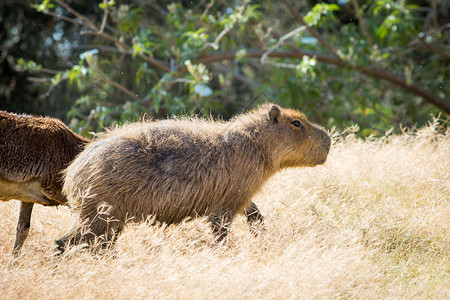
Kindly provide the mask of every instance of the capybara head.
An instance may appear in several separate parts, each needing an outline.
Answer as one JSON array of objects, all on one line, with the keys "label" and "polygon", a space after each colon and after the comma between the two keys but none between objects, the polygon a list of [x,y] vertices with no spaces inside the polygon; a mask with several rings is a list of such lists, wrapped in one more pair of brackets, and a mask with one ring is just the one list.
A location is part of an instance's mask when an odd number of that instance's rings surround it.
[{"label": "capybara head", "polygon": [[260,113],[266,113],[268,125],[266,129],[261,131],[260,139],[263,146],[265,143],[267,147],[275,147],[272,151],[272,162],[275,168],[295,167],[304,166],[314,166],[325,162],[330,148],[331,142],[330,137],[324,129],[308,120],[304,114],[292,109],[286,109],[270,104],[266,104],[257,111]]}]

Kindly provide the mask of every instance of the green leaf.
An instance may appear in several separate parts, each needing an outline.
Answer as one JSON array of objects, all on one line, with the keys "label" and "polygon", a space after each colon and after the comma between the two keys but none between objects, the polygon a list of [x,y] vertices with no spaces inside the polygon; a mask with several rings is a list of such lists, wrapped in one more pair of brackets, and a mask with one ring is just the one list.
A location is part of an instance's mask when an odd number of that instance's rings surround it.
[{"label": "green leaf", "polygon": [[385,38],[389,31],[388,27],[386,26],[381,25],[381,26],[377,29],[376,34],[382,41]]},{"label": "green leaf", "polygon": [[54,8],[54,3],[53,5],[52,0],[45,0],[40,4],[36,4],[32,6],[38,11],[44,13],[53,8]]},{"label": "green leaf", "polygon": [[107,1],[105,5],[105,2],[100,3],[99,6],[100,9],[105,10],[107,6],[109,8],[114,6],[115,5],[115,1],[113,0],[109,0],[111,1]]}]

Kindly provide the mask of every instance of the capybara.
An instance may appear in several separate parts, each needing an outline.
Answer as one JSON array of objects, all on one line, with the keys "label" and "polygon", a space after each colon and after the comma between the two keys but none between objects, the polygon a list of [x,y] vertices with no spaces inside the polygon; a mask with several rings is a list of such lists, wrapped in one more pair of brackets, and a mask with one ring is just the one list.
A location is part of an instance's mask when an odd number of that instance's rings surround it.
[{"label": "capybara", "polygon": [[33,207],[35,203],[48,206],[65,205],[67,201],[62,192],[62,172],[82,149],[89,140],[75,133],[59,120],[53,118],[22,115],[0,111],[0,201],[21,200],[14,250],[15,254],[20,250],[28,234]]},{"label": "capybara", "polygon": [[65,171],[65,180],[63,191],[72,207],[79,212],[78,224],[57,242],[59,251],[63,252],[67,243],[76,244],[84,241],[91,245],[96,241],[103,245],[114,241],[128,221],[139,222],[151,216],[158,221],[170,224],[179,222],[187,218],[206,216],[211,220],[213,232],[219,242],[226,237],[228,228],[236,214],[242,213],[247,209],[254,212],[256,208],[251,199],[271,176],[281,169],[291,167],[312,166],[325,163],[330,148],[331,140],[328,134],[320,127],[308,121],[303,113],[270,104],[266,104],[258,109],[235,117],[229,122],[207,120],[196,118],[172,119],[153,122],[142,122],[125,125],[102,134],[99,139],[90,143]]}]

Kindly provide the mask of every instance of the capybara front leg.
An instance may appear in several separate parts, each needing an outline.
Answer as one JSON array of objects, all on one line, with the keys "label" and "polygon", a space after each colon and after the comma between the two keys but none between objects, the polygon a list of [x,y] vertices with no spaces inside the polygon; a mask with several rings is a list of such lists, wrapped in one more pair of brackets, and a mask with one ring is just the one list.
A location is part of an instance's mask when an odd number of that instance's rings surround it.
[{"label": "capybara front leg", "polygon": [[34,204],[35,203],[30,203],[20,202],[20,206],[19,217],[18,223],[16,231],[16,237],[13,251],[14,255],[17,255],[23,245],[24,242],[28,235],[29,230],[30,228],[30,224],[31,216]]},{"label": "capybara front leg", "polygon": [[245,215],[250,228],[250,232],[255,236],[257,236],[261,230],[265,230],[264,219],[263,215],[262,215],[254,202],[252,202],[250,206],[244,210]]},{"label": "capybara front leg", "polygon": [[223,215],[219,215],[211,216],[210,219],[212,226],[213,233],[217,242],[220,242],[227,238],[228,232],[228,228],[229,228],[231,224],[232,218],[230,214],[225,214]]}]

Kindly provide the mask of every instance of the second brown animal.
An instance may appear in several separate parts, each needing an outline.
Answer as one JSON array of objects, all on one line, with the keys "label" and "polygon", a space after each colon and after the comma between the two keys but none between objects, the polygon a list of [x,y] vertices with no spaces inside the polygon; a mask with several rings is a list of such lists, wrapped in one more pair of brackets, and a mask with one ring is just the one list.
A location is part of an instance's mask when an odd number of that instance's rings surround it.
[{"label": "second brown animal", "polygon": [[82,149],[88,143],[87,139],[75,133],[59,120],[54,118],[33,116],[23,114],[21,115],[0,111],[0,201],[21,200],[14,250],[15,254],[19,251],[27,237],[30,226],[30,220],[34,204],[49,206],[66,205],[67,200],[62,194],[61,173]]}]

